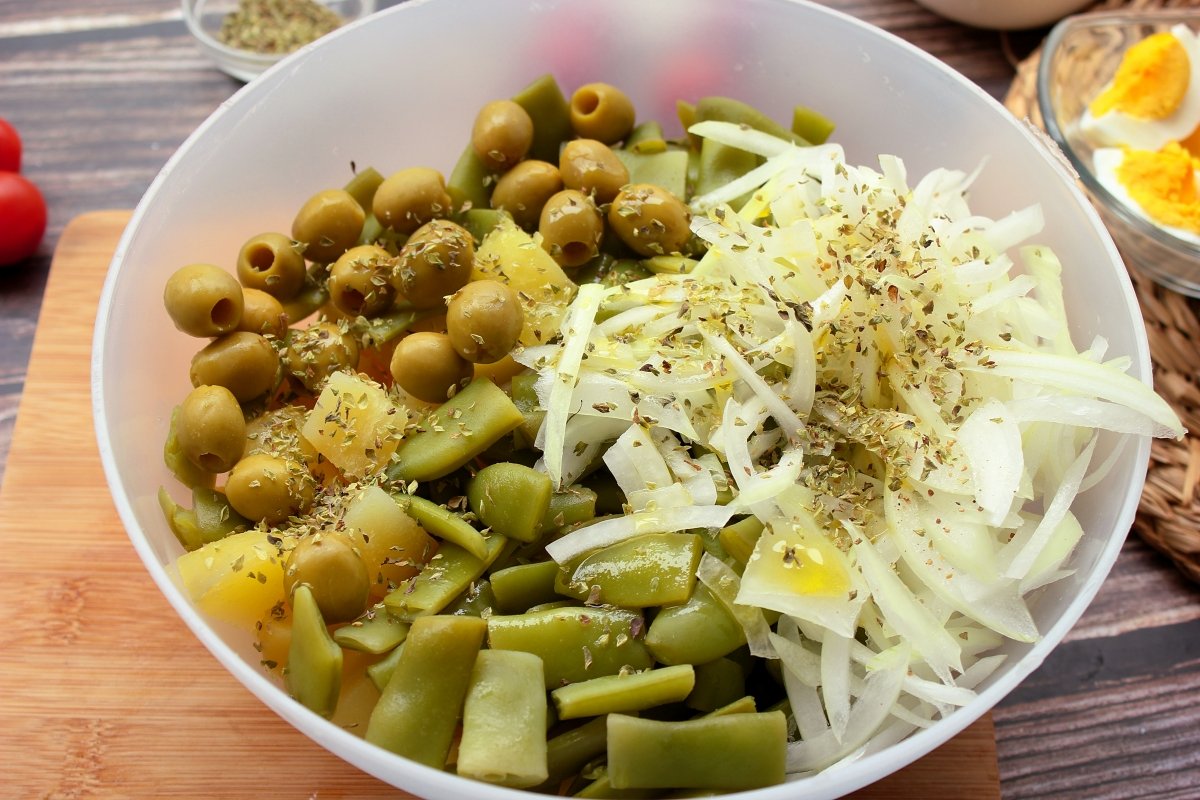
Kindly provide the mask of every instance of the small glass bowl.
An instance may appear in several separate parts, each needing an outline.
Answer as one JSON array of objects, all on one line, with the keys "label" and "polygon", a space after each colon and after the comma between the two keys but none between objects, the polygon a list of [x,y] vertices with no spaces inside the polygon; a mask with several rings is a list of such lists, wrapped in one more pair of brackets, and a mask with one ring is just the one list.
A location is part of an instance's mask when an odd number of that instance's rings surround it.
[{"label": "small glass bowl", "polygon": [[[266,54],[231,47],[219,41],[218,36],[224,17],[238,7],[238,0],[182,0],[183,16],[192,35],[222,71],[244,82],[248,82],[289,54]],[[376,6],[375,0],[321,0],[322,4],[333,10],[347,23],[372,13]]]},{"label": "small glass bowl", "polygon": [[1071,162],[1129,265],[1159,283],[1185,295],[1200,297],[1200,247],[1167,231],[1112,194],[1099,181],[1093,170],[1093,146],[1082,134],[1079,123],[1085,108],[1112,78],[1126,50],[1144,37],[1182,23],[1196,30],[1200,22],[1195,8],[1189,9],[1085,14],[1065,19],[1052,30],[1046,42],[1037,78],[1038,102],[1047,132]]}]

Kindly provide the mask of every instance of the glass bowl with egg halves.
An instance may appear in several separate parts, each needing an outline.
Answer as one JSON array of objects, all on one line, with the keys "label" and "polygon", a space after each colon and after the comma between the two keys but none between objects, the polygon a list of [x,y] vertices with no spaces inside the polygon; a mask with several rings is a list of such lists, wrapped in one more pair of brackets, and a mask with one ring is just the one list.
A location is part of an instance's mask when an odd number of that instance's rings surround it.
[{"label": "glass bowl with egg halves", "polygon": [[[1152,217],[1133,197],[1128,187],[1137,185],[1129,172],[1119,170],[1130,151],[1158,151],[1170,142],[1185,143],[1171,149],[1169,161],[1177,168],[1186,157],[1189,136],[1193,170],[1191,188],[1175,182],[1174,214],[1200,220],[1200,209],[1196,208],[1196,152],[1200,147],[1200,17],[1195,8],[1186,9],[1086,14],[1068,18],[1057,25],[1047,39],[1037,78],[1039,106],[1047,131],[1072,164],[1121,250],[1128,265],[1161,284],[1189,296],[1200,297],[1200,231]],[[1092,114],[1088,107],[1111,85],[1128,50],[1156,34],[1173,33],[1187,58],[1182,60],[1173,45],[1145,55],[1148,62],[1168,61],[1172,63],[1149,63],[1145,75],[1169,76],[1174,71],[1175,99],[1167,102],[1171,112],[1153,111],[1154,120],[1121,113],[1122,103],[1106,112]],[[1136,104],[1149,93],[1173,90],[1153,80],[1140,91],[1127,92],[1126,102]],[[1186,87],[1179,99],[1179,85]],[[1144,115],[1144,105],[1135,112]],[[1140,180],[1148,180],[1145,169]],[[1177,74],[1185,67],[1188,75]],[[1166,180],[1155,173],[1154,180]]]}]

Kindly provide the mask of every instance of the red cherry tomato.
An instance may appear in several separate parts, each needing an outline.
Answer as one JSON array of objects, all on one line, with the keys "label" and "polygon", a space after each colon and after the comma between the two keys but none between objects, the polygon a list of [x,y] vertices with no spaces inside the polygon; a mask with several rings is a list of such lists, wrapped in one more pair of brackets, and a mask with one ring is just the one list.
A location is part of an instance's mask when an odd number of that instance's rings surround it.
[{"label": "red cherry tomato", "polygon": [[7,266],[26,259],[36,251],[46,228],[47,212],[45,203],[41,193],[35,185],[16,172],[0,172],[0,266]]},{"label": "red cherry tomato", "polygon": [[22,149],[22,144],[16,129],[4,119],[0,118],[0,172],[18,172],[20,168]]}]

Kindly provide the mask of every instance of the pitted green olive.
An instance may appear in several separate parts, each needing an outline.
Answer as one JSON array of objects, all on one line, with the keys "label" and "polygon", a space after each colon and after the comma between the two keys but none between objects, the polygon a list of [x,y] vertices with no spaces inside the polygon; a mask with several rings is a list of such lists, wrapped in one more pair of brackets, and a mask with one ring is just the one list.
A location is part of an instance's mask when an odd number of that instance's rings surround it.
[{"label": "pitted green olive", "polygon": [[193,386],[214,385],[226,387],[240,403],[244,403],[262,396],[276,386],[279,379],[280,362],[277,352],[270,342],[261,335],[244,331],[235,331],[213,341],[194,356],[191,365],[190,375]]},{"label": "pitted green olive", "polygon": [[458,353],[447,334],[432,332],[417,332],[404,337],[396,346],[390,362],[390,371],[397,384],[408,393],[419,399],[429,403],[441,403],[448,399],[452,390],[462,389],[473,375],[473,365]]},{"label": "pitted green olive", "polygon": [[570,118],[572,127],[580,137],[595,139],[610,144],[623,140],[633,129],[636,119],[634,104],[625,93],[613,86],[605,83],[591,83],[582,86],[573,93],[570,104]]},{"label": "pitted green olive", "polygon": [[542,237],[542,246],[559,265],[569,268],[582,265],[596,255],[604,235],[604,225],[602,217],[590,198],[578,190],[566,189],[551,197],[544,206],[540,217],[538,229]]},{"label": "pitted green olive", "polygon": [[370,576],[362,557],[344,534],[326,531],[308,535],[298,543],[289,555],[285,575],[285,586],[289,597],[297,585],[308,585],[326,623],[350,622],[366,610],[370,588]]},{"label": "pitted green olive", "polygon": [[373,213],[381,225],[403,234],[410,234],[431,220],[444,217],[450,214],[452,201],[446,189],[444,177],[436,170],[424,167],[414,167],[401,170],[386,178],[376,191],[373,200]]},{"label": "pitted green olive", "polygon": [[246,425],[244,415],[236,398],[226,387],[205,385],[194,388],[180,405],[176,426],[176,435],[181,450],[190,461],[202,470],[213,473],[223,473],[229,471],[243,455],[246,439]]},{"label": "pitted green olive", "polygon": [[359,358],[359,344],[353,336],[336,323],[323,320],[303,329],[293,329],[289,335],[283,358],[287,373],[297,380],[310,391],[317,392],[325,379],[334,372],[356,368]]},{"label": "pitted green olive", "polygon": [[472,131],[472,146],[477,156],[493,171],[500,172],[510,169],[525,157],[533,141],[534,129],[533,122],[528,112],[513,100],[500,100],[486,103],[478,113]]},{"label": "pitted green olive", "polygon": [[613,202],[608,214],[609,226],[625,244],[641,255],[648,257],[682,252],[690,239],[690,213],[686,205],[669,191],[651,184],[634,184],[624,188]]},{"label": "pitted green olive", "polygon": [[417,309],[430,309],[444,306],[445,298],[459,289],[469,280],[474,262],[474,240],[465,228],[447,220],[433,220],[415,231],[402,248],[394,277],[401,294]]},{"label": "pitted green olive", "polygon": [[304,513],[312,507],[315,491],[315,481],[306,468],[297,462],[266,454],[254,454],[243,457],[230,471],[225,487],[226,496],[231,506],[240,514],[248,519],[276,524],[292,516]]},{"label": "pitted green olive", "polygon": [[309,260],[325,264],[335,261],[339,256],[358,242],[365,219],[365,211],[348,191],[341,189],[332,189],[319,192],[308,199],[298,212],[293,222],[292,238],[304,245],[304,256]]},{"label": "pitted green olive", "polygon": [[509,286],[493,280],[480,280],[467,283],[450,301],[447,313],[447,334],[455,350],[465,359],[474,363],[489,364],[499,360],[509,353],[518,341],[524,322],[524,316],[518,296]]},{"label": "pitted green olive", "polygon": [[558,168],[547,162],[531,159],[518,164],[506,173],[496,182],[490,201],[492,208],[506,210],[518,225],[527,230],[537,229],[542,209],[549,198],[564,188],[562,177]]},{"label": "pitted green olive", "polygon": [[395,295],[395,289],[390,279],[396,261],[387,250],[376,245],[362,245],[351,248],[341,255],[331,268],[327,285],[331,301],[338,310],[350,316],[375,316],[390,308]]},{"label": "pitted green olive", "polygon": [[191,264],[178,270],[169,277],[164,290],[164,305],[177,329],[192,336],[203,337],[214,337],[237,329],[242,317],[244,304],[241,287],[233,276],[219,267],[208,264]]},{"label": "pitted green olive", "polygon": [[243,286],[264,291],[282,301],[290,300],[298,294],[305,282],[306,267],[301,244],[280,233],[264,233],[255,236],[245,242],[239,252],[237,263],[237,276]]},{"label": "pitted green olive", "polygon": [[565,187],[578,190],[592,197],[597,204],[610,203],[629,181],[629,171],[608,146],[599,141],[591,139],[578,139],[567,143],[561,152],[559,170]]},{"label": "pitted green olive", "polygon": [[243,288],[244,307],[242,317],[238,330],[281,338],[287,332],[287,317],[282,305],[275,297],[266,292],[257,289]]}]

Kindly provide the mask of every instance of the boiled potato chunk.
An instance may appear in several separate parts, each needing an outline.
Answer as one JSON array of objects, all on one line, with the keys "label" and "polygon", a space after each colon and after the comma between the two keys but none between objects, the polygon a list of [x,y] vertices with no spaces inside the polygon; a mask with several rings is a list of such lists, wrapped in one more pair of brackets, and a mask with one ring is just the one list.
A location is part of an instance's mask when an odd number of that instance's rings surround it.
[{"label": "boiled potato chunk", "polygon": [[562,269],[531,235],[522,230],[506,216],[482,241],[476,255],[471,280],[490,279],[509,285],[520,296],[526,320],[519,341],[526,346],[543,343],[559,331],[562,317],[577,287]]},{"label": "boiled potato chunk", "polygon": [[309,413],[302,430],[303,437],[325,458],[350,476],[361,477],[376,472],[385,466],[401,440],[407,419],[404,410],[395,405],[381,387],[368,379],[346,373],[334,373],[328,379],[313,409]]},{"label": "boiled potato chunk", "polygon": [[177,563],[182,584],[189,597],[201,611],[215,618],[249,628],[269,615],[270,610],[285,597],[283,560],[276,545],[269,540],[267,531],[255,529],[231,535],[203,546],[180,557]]},{"label": "boiled potato chunk", "polygon": [[344,518],[346,529],[352,532],[354,542],[359,549],[371,579],[373,595],[380,596],[417,573],[436,551],[436,541],[419,525],[382,489],[375,485],[364,489],[347,503]]}]

